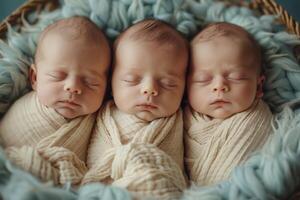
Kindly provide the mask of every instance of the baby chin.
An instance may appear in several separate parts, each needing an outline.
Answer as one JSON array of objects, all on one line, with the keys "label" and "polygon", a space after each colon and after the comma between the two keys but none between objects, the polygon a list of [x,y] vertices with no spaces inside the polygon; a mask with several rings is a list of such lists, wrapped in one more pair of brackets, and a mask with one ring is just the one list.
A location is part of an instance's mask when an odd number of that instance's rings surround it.
[{"label": "baby chin", "polygon": [[152,113],[153,112],[147,111],[141,111],[136,113],[135,112],[135,116],[140,119],[144,121],[150,122],[156,119],[161,118],[157,116]]},{"label": "baby chin", "polygon": [[224,119],[228,118],[234,114],[234,113],[223,108],[218,108],[206,114],[209,116],[216,119]]},{"label": "baby chin", "polygon": [[59,108],[55,108],[56,112],[63,116],[64,117],[68,119],[72,119],[82,115],[84,115],[80,112],[79,112],[76,110],[66,107],[61,107]]}]

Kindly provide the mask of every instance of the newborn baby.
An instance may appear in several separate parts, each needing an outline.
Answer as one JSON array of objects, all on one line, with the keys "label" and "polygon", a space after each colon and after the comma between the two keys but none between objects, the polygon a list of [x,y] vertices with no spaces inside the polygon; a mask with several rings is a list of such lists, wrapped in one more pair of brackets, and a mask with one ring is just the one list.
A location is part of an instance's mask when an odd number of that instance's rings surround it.
[{"label": "newborn baby", "polygon": [[110,50],[108,42],[101,30],[88,19],[81,17],[74,17],[58,21],[50,25],[41,33],[36,50],[35,61],[30,70],[30,78],[33,91],[18,99],[10,108],[0,123],[0,133],[1,141],[9,158],[20,167],[29,171],[43,180],[52,180],[57,184],[62,184],[69,182],[75,184],[79,183],[86,170],[85,164],[87,147],[96,115],[94,113],[100,108],[105,93],[110,56]]},{"label": "newborn baby", "polygon": [[262,60],[259,46],[249,33],[239,26],[223,22],[210,25],[199,33],[191,42],[191,67],[188,76],[187,91],[189,104],[185,109],[184,113],[185,139],[185,159],[188,173],[191,181],[201,185],[212,185],[228,178],[233,168],[245,160],[254,151],[258,149],[265,143],[271,132],[271,124],[272,114],[267,106],[261,99],[263,94],[262,90],[262,86],[264,78],[261,66]]},{"label": "newborn baby", "polygon": [[[182,35],[169,25],[161,21],[149,19],[133,25],[123,32],[116,40],[114,46],[114,58],[112,80],[112,92],[114,101],[108,102],[99,113],[88,152],[87,164],[90,169],[84,178],[83,183],[99,181],[105,183],[117,185],[144,196],[153,195],[157,198],[172,198],[180,193],[186,187],[183,172],[183,123],[180,105],[185,86],[185,77],[188,59],[188,44]],[[149,147],[145,144],[153,144],[148,148],[150,152],[156,148],[159,156],[148,154],[141,160],[132,159],[130,152],[135,152],[136,145],[143,145]],[[114,175],[116,169],[119,175]],[[170,163],[165,165],[162,163]]]}]

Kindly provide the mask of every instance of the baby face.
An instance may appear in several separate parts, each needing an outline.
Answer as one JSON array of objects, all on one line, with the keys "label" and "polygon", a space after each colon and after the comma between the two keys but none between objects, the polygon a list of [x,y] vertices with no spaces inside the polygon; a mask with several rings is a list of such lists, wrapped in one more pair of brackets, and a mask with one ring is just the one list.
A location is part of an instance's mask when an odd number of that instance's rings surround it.
[{"label": "baby face", "polygon": [[188,76],[188,95],[189,103],[194,110],[214,118],[224,119],[236,113],[241,112],[249,108],[252,104],[257,95],[258,88],[261,86],[263,77],[259,77],[259,64],[255,57],[251,55],[251,50],[244,47],[239,39],[234,40],[228,37],[222,36],[210,40],[197,43],[192,46],[191,70]]},{"label": "baby face", "polygon": [[122,111],[126,113],[132,114],[141,119],[147,121],[151,121],[158,118],[167,117],[175,113],[178,109],[183,95],[185,84],[185,74],[187,62],[187,56],[179,50],[170,45],[160,45],[152,42],[142,41],[124,41],[119,44],[116,53],[116,61],[112,78],[112,87],[114,100],[118,108]]},{"label": "baby face", "polygon": [[37,92],[38,98],[42,104],[55,109],[59,113],[66,118],[74,118],[78,116],[89,114],[94,112],[101,106],[106,87],[107,77],[107,70],[109,63],[109,53],[104,51],[99,45],[94,45],[88,44],[80,39],[72,40],[65,40],[57,34],[52,34],[44,38],[41,48],[41,57],[33,68],[31,78],[33,87]]}]

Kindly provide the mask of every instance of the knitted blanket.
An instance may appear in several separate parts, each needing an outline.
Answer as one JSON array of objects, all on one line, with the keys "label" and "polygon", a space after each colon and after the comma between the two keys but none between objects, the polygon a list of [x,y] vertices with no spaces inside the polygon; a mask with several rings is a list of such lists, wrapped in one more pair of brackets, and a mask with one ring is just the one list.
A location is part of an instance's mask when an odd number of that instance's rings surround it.
[{"label": "knitted blanket", "polygon": [[254,102],[253,106],[247,110],[232,116],[224,120],[218,119],[212,119],[191,109],[190,107],[186,107],[185,112],[185,128],[186,132],[185,137],[185,156],[186,164],[191,181],[192,181],[200,185],[212,185],[228,178],[233,168],[245,160],[254,151],[260,148],[265,143],[271,132],[271,126],[272,114],[267,106],[262,100]]},{"label": "knitted blanket", "polygon": [[[264,50],[266,80],[264,86],[264,99],[275,113],[279,112],[287,102],[300,100],[300,66],[292,52],[293,47],[300,44],[299,38],[283,31],[278,30],[275,25],[277,16],[262,15],[258,16],[256,11],[215,0],[176,0],[172,1],[160,0],[155,1],[117,0],[86,1],[82,0],[75,1],[61,0],[62,5],[59,9],[49,12],[35,12],[23,21],[26,26],[22,26],[20,30],[8,26],[7,39],[0,42],[0,86],[0,115],[4,114],[13,102],[29,90],[28,76],[27,72],[35,52],[37,37],[46,26],[59,19],[77,15],[88,17],[105,31],[105,32],[112,41],[120,32],[133,23],[145,18],[153,18],[162,19],[170,23],[180,31],[191,38],[205,25],[212,22],[227,21],[244,27],[256,38]],[[268,151],[260,152],[246,163],[235,169],[230,182],[225,181],[222,186],[198,187],[193,190],[187,190],[183,200],[206,199],[220,199],[224,200],[235,199],[244,200],[249,199],[287,199],[300,185],[300,133],[300,119],[299,106],[288,113],[284,112],[276,121],[274,125],[274,139],[270,145],[264,145]],[[56,187],[36,181],[30,174],[18,171],[6,160],[0,150],[1,182],[0,192],[3,199],[30,199],[34,198],[43,199],[112,199],[117,200],[131,199],[127,192],[119,188],[98,184],[85,185],[77,191]]]},{"label": "knitted blanket", "polygon": [[21,168],[30,172],[39,177],[44,181],[51,180],[58,184],[62,184],[69,182],[76,184],[80,182],[82,177],[86,173],[85,160],[87,147],[93,125],[95,121],[95,115],[89,115],[73,119],[69,121],[54,111],[54,109],[48,108],[40,104],[38,100],[35,92],[30,92],[15,102],[0,122],[0,136],[2,144],[5,148],[8,158]]},{"label": "knitted blanket", "polygon": [[[185,187],[185,182],[183,174],[183,140],[182,136],[183,130],[182,113],[180,110],[170,117],[157,119],[151,122],[144,121],[134,116],[122,112],[117,109],[114,103],[111,100],[98,115],[96,125],[92,134],[91,143],[88,152],[87,164],[90,169],[84,178],[82,183],[95,182],[111,183],[115,185],[120,185],[127,188],[129,191],[157,196],[167,196],[173,193],[175,195]],[[141,157],[132,155],[131,151],[127,150],[132,148],[135,144],[140,144],[143,150],[135,153]],[[120,171],[118,176],[114,175],[114,167],[121,165],[120,163],[127,163],[126,167],[122,164],[123,167],[117,167]],[[140,184],[141,177],[151,180]],[[146,146],[151,143],[155,148]],[[141,159],[141,161],[136,161],[136,159]]]}]

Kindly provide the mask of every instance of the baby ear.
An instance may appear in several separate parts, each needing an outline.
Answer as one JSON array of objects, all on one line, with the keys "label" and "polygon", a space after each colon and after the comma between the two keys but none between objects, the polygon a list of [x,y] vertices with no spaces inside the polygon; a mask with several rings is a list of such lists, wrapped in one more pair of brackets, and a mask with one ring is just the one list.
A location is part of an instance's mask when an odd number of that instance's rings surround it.
[{"label": "baby ear", "polygon": [[36,73],[37,75],[36,70],[36,66],[35,64],[31,64],[31,66],[29,72],[29,77],[31,85],[34,91],[35,89],[36,91],[36,81],[37,77]]},{"label": "baby ear", "polygon": [[258,78],[257,83],[257,90],[256,97],[259,98],[263,97],[263,84],[265,80],[265,76],[263,75],[262,75]]}]

